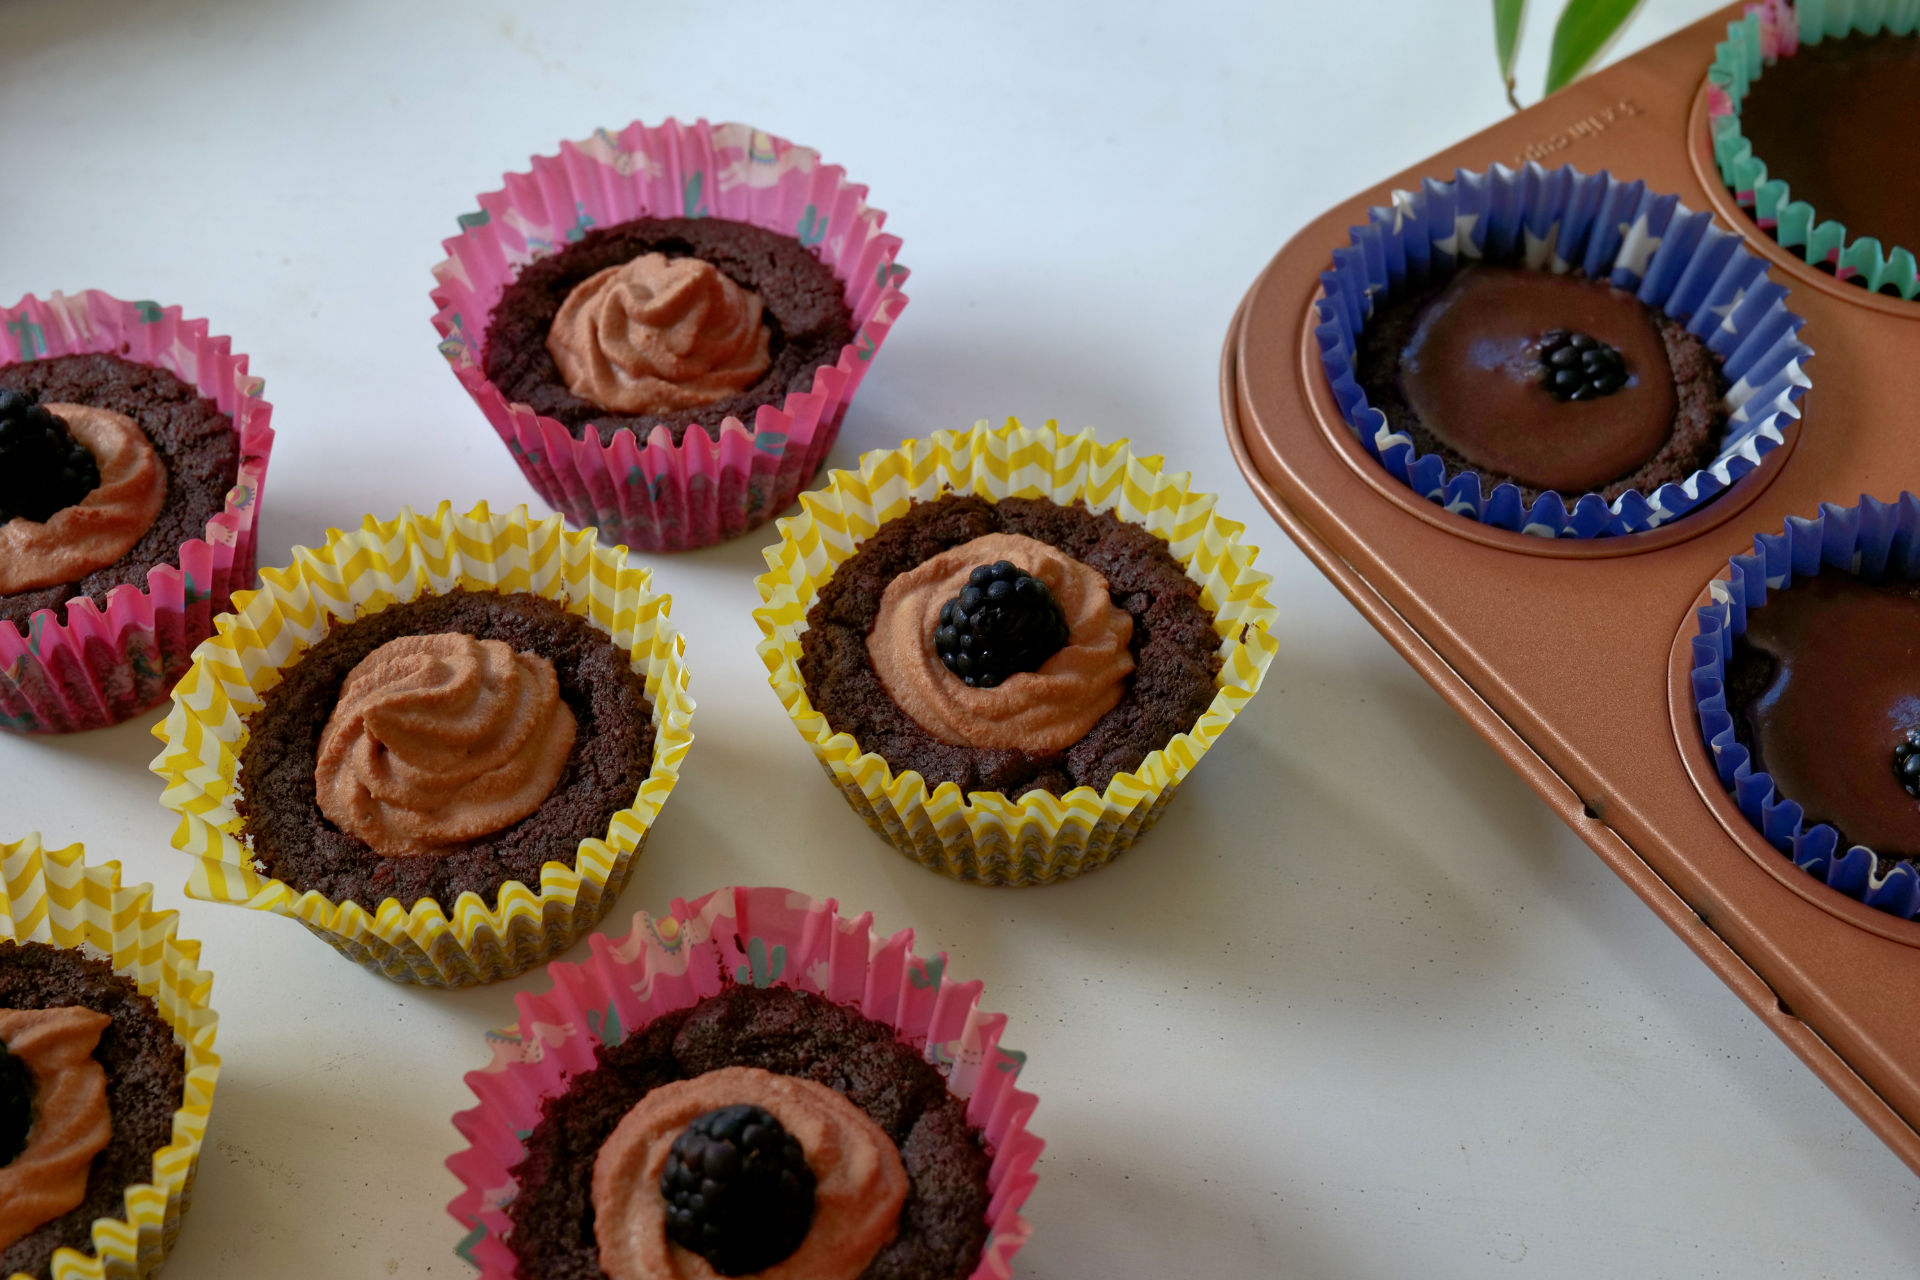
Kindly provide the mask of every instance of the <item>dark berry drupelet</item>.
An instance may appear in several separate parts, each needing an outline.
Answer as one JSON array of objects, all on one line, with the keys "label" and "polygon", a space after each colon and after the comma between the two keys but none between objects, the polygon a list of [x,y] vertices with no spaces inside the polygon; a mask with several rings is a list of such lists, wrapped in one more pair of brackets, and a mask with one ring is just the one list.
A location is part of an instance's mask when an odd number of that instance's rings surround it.
[{"label": "dark berry drupelet", "polygon": [[31,395],[0,388],[0,524],[18,517],[41,523],[58,511],[77,504],[100,483],[97,463],[89,451],[72,437],[65,424]]},{"label": "dark berry drupelet", "polygon": [[1586,401],[1612,394],[1625,386],[1629,375],[1624,358],[1617,349],[1583,332],[1554,329],[1542,335],[1538,352],[1546,388],[1556,401]]},{"label": "dark berry drupelet", "polygon": [[992,688],[1014,674],[1036,670],[1067,644],[1069,631],[1064,614],[1044,583],[1006,560],[972,569],[966,587],[942,607],[934,637],[935,649],[945,665],[969,687]]},{"label": "dark berry drupelet", "polygon": [[666,1204],[667,1232],[672,1241],[705,1258],[717,1273],[733,1277],[761,1271],[792,1255],[811,1228],[815,1199],[815,1177],[798,1142],[772,1114],[757,1106],[740,1104],[709,1111],[694,1119],[673,1143],[659,1185]]},{"label": "dark berry drupelet", "polygon": [[4,1044],[0,1042],[0,1168],[10,1163],[25,1149],[32,1124],[35,1084],[30,1071],[22,1060],[8,1052]]},{"label": "dark berry drupelet", "polygon": [[1893,752],[1893,766],[1896,777],[1909,795],[1920,798],[1920,731],[1909,730],[1902,741],[1895,746]]}]

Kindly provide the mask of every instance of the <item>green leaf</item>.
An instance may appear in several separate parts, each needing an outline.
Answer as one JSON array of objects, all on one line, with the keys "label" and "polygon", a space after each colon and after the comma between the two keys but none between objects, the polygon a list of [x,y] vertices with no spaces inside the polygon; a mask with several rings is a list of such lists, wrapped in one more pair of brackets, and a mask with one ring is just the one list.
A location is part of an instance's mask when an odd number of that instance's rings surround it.
[{"label": "green leaf", "polygon": [[1493,0],[1496,52],[1503,82],[1512,82],[1526,0]]},{"label": "green leaf", "polygon": [[1630,20],[1643,0],[1569,0],[1556,25],[1549,57],[1545,91],[1550,94],[1570,83],[1592,65]]}]

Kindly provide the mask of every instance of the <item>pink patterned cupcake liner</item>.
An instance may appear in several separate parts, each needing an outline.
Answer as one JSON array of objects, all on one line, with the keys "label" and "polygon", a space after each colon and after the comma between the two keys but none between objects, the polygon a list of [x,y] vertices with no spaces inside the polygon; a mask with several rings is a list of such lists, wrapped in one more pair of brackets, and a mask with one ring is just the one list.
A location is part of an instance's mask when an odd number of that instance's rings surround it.
[{"label": "pink patterned cupcake liner", "polygon": [[104,608],[83,596],[66,603],[64,622],[56,609],[36,611],[25,628],[0,620],[0,729],[41,733],[71,732],[114,725],[159,705],[189,665],[194,647],[213,634],[213,617],[228,609],[232,593],[253,583],[258,506],[274,437],[260,378],[249,376],[247,356],[232,354],[230,338],[210,335],[207,321],[183,319],[181,309],[147,301],[122,301],[95,289],[76,295],[27,296],[15,307],[0,309],[0,366],[24,360],[87,353],[109,353],[167,370],[212,400],[232,421],[241,445],[238,475],[221,511],[209,521],[204,536],[183,544],[173,562],[150,569],[145,590],[128,583],[108,592]]},{"label": "pink patterned cupcake liner", "polygon": [[[443,243],[450,257],[435,267],[434,320],[441,352],[542,497],[578,527],[599,526],[604,540],[648,551],[686,550],[716,544],[762,525],[794,499],[822,464],[856,389],[907,299],[899,288],[908,271],[895,261],[901,241],[880,231],[886,215],[865,203],[866,187],[847,182],[842,168],[821,164],[817,153],[744,125],[667,121],[654,128],[635,123],[616,134],[606,130],[531,161],[531,172],[506,175],[504,189],[480,196],[480,211],[460,217],[463,233]],[[645,217],[723,217],[795,237],[822,258],[843,282],[856,329],[835,364],[819,366],[810,389],[791,393],[780,407],[761,406],[751,424],[729,416],[716,439],[703,429],[689,429],[677,445],[663,425],[641,442],[625,427],[604,444],[593,429],[576,438],[562,423],[509,400],[487,380],[480,363],[492,311],[521,267],[582,237],[586,231]]]},{"label": "pink patterned cupcake liner", "polygon": [[537,1125],[545,1100],[566,1091],[568,1077],[593,1066],[596,1046],[619,1041],[657,1017],[695,1004],[730,984],[785,985],[855,1007],[868,1018],[887,1023],[945,1074],[949,1091],[968,1102],[968,1121],[982,1131],[990,1153],[990,1235],[970,1280],[1007,1280],[1014,1256],[1032,1233],[1020,1210],[1037,1181],[1033,1166],[1044,1144],[1025,1128],[1037,1101],[1016,1086],[1025,1055],[1001,1046],[1005,1017],[979,1009],[981,983],[956,981],[946,974],[946,956],[924,959],[912,953],[913,931],[877,935],[870,914],[843,918],[834,902],[779,888],[725,888],[688,903],[677,899],[667,916],[636,915],[632,932],[617,941],[595,933],[588,961],[549,965],[554,987],[543,995],[519,994],[517,1027],[490,1034],[494,1061],[465,1078],[480,1104],[453,1119],[471,1145],[446,1162],[464,1186],[448,1210],[467,1230],[457,1250],[487,1280],[513,1280],[517,1263],[504,1238],[509,1226],[505,1211],[516,1190],[510,1171],[525,1157],[524,1136]]}]

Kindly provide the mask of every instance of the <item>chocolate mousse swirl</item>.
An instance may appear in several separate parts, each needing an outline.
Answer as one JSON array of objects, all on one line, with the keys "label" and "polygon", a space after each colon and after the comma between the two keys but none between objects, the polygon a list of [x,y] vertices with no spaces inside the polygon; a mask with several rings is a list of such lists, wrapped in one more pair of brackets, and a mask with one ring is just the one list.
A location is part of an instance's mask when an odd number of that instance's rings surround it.
[{"label": "chocolate mousse swirl", "polygon": [[576,718],[560,696],[553,662],[533,653],[518,653],[505,643],[461,634],[404,636],[374,649],[347,677],[321,737],[315,772],[317,803],[328,819],[385,857],[417,856],[500,830],[532,813],[548,797],[564,770],[576,734]]},{"label": "chocolate mousse swirl", "polygon": [[661,253],[650,253],[587,277],[571,291],[553,320],[546,344],[569,391],[610,411],[629,414],[657,414],[707,406],[753,386],[770,367],[770,330],[764,322],[761,296],[743,288],[710,263],[695,257],[668,258]]},{"label": "chocolate mousse swirl", "polygon": [[706,1260],[672,1242],[666,1233],[665,1201],[658,1189],[674,1141],[696,1117],[720,1107],[745,1103],[762,1107],[800,1142],[816,1179],[814,1220],[799,1248],[784,1260],[754,1273],[756,1280],[856,1280],[897,1232],[909,1182],[899,1151],[874,1120],[846,1097],[815,1081],[748,1067],[727,1067],[655,1088],[633,1106],[601,1146],[593,1168],[592,1199],[600,1269],[611,1280],[712,1280],[716,1273]]},{"label": "chocolate mousse swirl", "polygon": [[112,1128],[104,1070],[92,1055],[111,1017],[89,1009],[71,1006],[28,1010],[0,1009],[0,1042],[27,1066],[35,1085],[34,1118],[24,1150],[0,1170],[0,1250],[4,1250],[47,1223],[78,1208],[84,1202],[92,1160],[110,1143]]},{"label": "chocolate mousse swirl", "polygon": [[[1048,544],[1017,534],[993,533],[956,546],[895,577],[885,588],[866,648],[886,692],[916,722],[942,742],[1042,754],[1061,751],[1080,740],[1120,701],[1135,665],[1129,648],[1134,620],[1113,604],[1106,579],[1096,570]],[[962,590],[973,567],[1005,560],[1044,582],[1067,619],[1069,641],[1035,671],[1016,673],[992,688],[969,688],[939,659],[933,639],[942,606]]]},{"label": "chocolate mousse swirl", "polygon": [[73,582],[121,560],[142,538],[158,516],[167,492],[166,472],[145,433],[131,418],[113,411],[81,404],[49,403],[41,406],[60,418],[74,438],[94,456],[101,482],[78,503],[53,512],[43,523],[19,517],[0,525],[0,594],[10,594]]}]

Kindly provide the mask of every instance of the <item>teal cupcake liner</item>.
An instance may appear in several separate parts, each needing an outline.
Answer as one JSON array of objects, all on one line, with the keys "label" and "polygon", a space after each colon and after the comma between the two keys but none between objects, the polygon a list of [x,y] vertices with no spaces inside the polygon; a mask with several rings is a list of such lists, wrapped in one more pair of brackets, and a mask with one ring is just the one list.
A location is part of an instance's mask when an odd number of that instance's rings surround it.
[{"label": "teal cupcake liner", "polygon": [[1735,199],[1772,238],[1813,265],[1874,292],[1895,294],[1908,300],[1920,299],[1920,266],[1914,247],[1885,245],[1872,236],[1854,236],[1839,220],[1823,219],[1808,201],[1794,199],[1785,179],[1773,176],[1741,130],[1740,110],[1753,83],[1780,59],[1794,56],[1800,46],[1855,35],[1920,35],[1920,0],[1802,0],[1795,6],[1780,0],[1750,5],[1742,17],[1729,24],[1726,40],[1718,45],[1709,72],[1709,124],[1716,167]]}]

